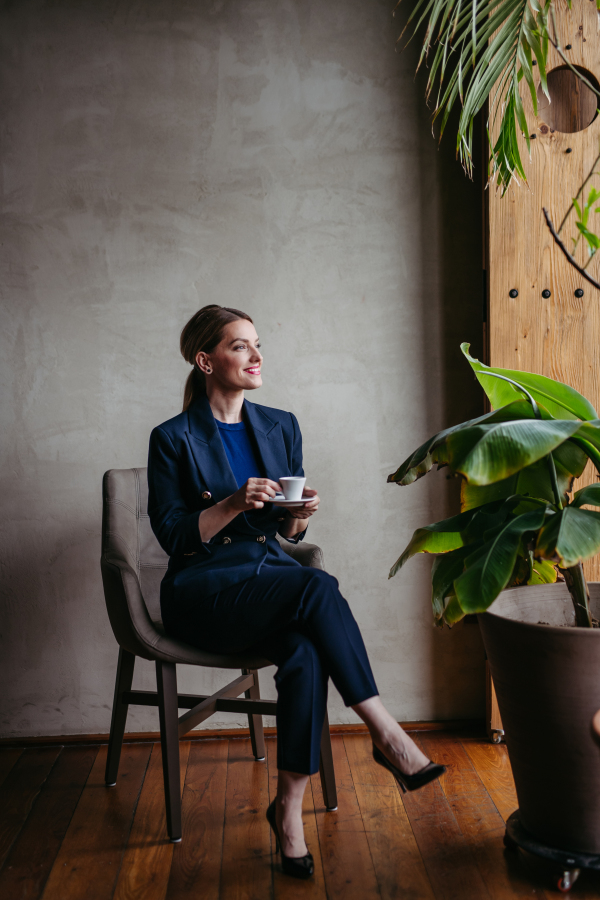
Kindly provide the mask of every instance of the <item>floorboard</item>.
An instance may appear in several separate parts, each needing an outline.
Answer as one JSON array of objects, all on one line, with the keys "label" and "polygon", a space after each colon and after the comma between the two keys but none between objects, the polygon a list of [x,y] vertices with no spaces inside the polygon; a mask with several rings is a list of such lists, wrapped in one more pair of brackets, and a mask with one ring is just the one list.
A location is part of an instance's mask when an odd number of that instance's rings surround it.
[{"label": "floorboard", "polygon": [[268,900],[273,897],[273,884],[271,862],[270,830],[265,814],[268,803],[268,769],[266,761],[258,762],[254,759],[249,739],[229,740],[225,813],[225,823],[222,858],[220,899],[225,900]]},{"label": "floorboard", "polygon": [[22,749],[16,749],[9,748],[0,750],[0,787],[21,755],[23,751]]},{"label": "floorboard", "polygon": [[328,898],[343,898],[347,900],[362,900],[373,897],[380,897],[378,884],[361,813],[353,782],[342,736],[332,736],[332,744],[338,796],[338,811],[326,811],[322,794],[319,775],[311,776],[311,782],[315,806],[320,846],[327,893]]},{"label": "floorboard", "polygon": [[[153,747],[129,838],[120,869],[113,900],[164,900],[170,875],[174,844],[169,840],[166,818],[161,746],[157,742]],[[190,741],[180,741],[180,784],[184,783],[190,748]]]},{"label": "floorboard", "polygon": [[425,754],[447,767],[447,772],[440,780],[440,784],[489,894],[492,900],[509,900],[513,898],[538,898],[542,900],[545,895],[541,889],[532,885],[524,865],[517,854],[505,853],[503,841],[505,824],[473,766],[459,739],[444,736],[434,741],[419,735],[418,742]]},{"label": "floorboard", "polygon": [[[518,804],[506,748],[465,733],[429,732],[415,736],[426,755],[448,766],[443,778],[419,791],[403,795],[390,774],[372,760],[370,739],[361,733],[332,736],[339,810],[326,813],[318,775],[311,777],[302,809],[307,843],[315,859],[315,878],[302,882],[283,875],[264,813],[277,791],[276,739],[267,737],[267,762],[255,762],[249,739],[232,737],[181,743],[183,842],[173,845],[167,839],[160,743],[125,743],[116,788],[103,785],[107,745],[46,746],[0,752],[0,898],[10,900],[214,900],[476,900],[553,900],[564,895],[557,890],[558,869],[522,852],[506,851],[503,845],[505,821]],[[600,875],[584,871],[570,893],[573,900],[599,900]]]},{"label": "floorboard", "polygon": [[396,783],[391,774],[373,761],[370,736],[344,739],[346,752],[381,895],[384,900],[394,900],[408,896],[413,900],[435,900],[435,896],[420,853]]},{"label": "floorboard", "polygon": [[104,782],[107,746],[101,747],[49,876],[43,895],[44,900],[111,900],[125,849],[128,841],[134,814],[146,772],[152,744],[132,744],[123,746],[116,786],[108,788]]},{"label": "floorboard", "polygon": [[29,750],[25,750],[18,758],[8,774],[0,790],[0,809],[2,813],[0,824],[0,867],[3,866],[12,845],[22,828],[44,783],[61,753],[62,747],[49,747]]},{"label": "floorboard", "polygon": [[506,745],[468,739],[463,739],[462,744],[487,791],[498,810],[504,821],[518,808],[518,803]]},{"label": "floorboard", "polygon": [[75,747],[63,749],[43,785],[32,809],[10,850],[0,874],[0,897],[24,900],[37,900],[41,894],[98,752],[98,747]]},{"label": "floorboard", "polygon": [[417,791],[403,794],[403,801],[431,882],[436,896],[440,900],[490,900],[490,895],[476,863],[470,842],[463,833],[452,808],[438,779]]},{"label": "floorboard", "polygon": [[223,739],[191,744],[182,802],[183,840],[174,847],[172,866],[165,900],[196,900],[200,896],[205,900],[218,900],[219,896],[224,827],[225,799],[229,742]]}]

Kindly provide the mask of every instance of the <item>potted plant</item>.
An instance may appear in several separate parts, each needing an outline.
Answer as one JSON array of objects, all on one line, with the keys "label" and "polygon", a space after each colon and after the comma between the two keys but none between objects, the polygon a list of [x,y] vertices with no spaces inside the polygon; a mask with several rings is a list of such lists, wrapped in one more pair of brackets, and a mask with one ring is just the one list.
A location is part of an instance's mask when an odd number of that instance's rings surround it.
[{"label": "potted plant", "polygon": [[389,573],[391,578],[416,553],[436,554],[432,570],[432,600],[435,623],[453,625],[466,615],[477,613],[495,685],[518,796],[520,823],[534,840],[551,847],[600,855],[600,757],[591,733],[591,720],[600,706],[600,628],[594,627],[594,612],[600,610],[600,594],[586,583],[581,562],[600,551],[600,513],[586,507],[600,505],[600,484],[592,484],[572,494],[573,480],[581,475],[589,459],[600,472],[600,421],[590,402],[569,386],[539,375],[489,367],[470,357],[466,343],[461,348],[491,403],[492,412],[441,432],[416,449],[387,481],[410,485],[437,464],[461,478],[461,512],[456,516],[418,529]]}]

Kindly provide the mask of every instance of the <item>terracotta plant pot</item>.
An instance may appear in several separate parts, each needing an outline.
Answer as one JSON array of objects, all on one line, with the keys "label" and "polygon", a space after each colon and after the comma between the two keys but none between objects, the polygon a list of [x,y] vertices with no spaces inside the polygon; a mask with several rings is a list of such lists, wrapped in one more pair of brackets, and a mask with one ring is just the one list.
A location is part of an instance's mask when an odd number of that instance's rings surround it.
[{"label": "terracotta plant pot", "polygon": [[[575,623],[570,595],[564,583],[515,588],[503,592],[487,613],[478,616],[495,686],[517,793],[522,824],[533,838],[549,847],[600,854],[600,749],[593,736],[592,719],[600,707],[600,629],[564,627]],[[591,583],[592,614],[600,618],[600,583]]]}]

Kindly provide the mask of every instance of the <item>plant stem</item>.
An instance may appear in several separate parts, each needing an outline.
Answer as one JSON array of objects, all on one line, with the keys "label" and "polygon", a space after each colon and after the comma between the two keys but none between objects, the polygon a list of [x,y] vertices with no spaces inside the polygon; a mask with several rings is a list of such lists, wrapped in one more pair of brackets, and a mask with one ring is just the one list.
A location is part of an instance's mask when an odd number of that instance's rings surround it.
[{"label": "plant stem", "polygon": [[589,592],[583,570],[582,562],[580,562],[574,566],[567,568],[560,568],[571,596],[575,612],[576,624],[579,627],[584,627],[589,628],[593,627],[589,605]]},{"label": "plant stem", "polygon": [[535,419],[541,420],[542,416],[538,406],[535,400],[529,392],[519,383],[508,377],[492,371],[481,371],[477,374],[480,376],[483,375],[497,378],[508,382],[524,394],[530,403],[533,411]]},{"label": "plant stem", "polygon": [[[577,200],[579,196],[584,189],[588,182],[594,174],[599,174],[595,172],[595,167],[600,160],[600,153],[596,158],[589,173],[587,177],[579,189],[574,199]],[[557,234],[559,234],[564,226],[568,217],[570,213],[574,207],[574,203],[572,203],[564,217],[558,230]]]},{"label": "plant stem", "polygon": [[563,243],[555,230],[549,215],[546,209],[542,207],[542,211],[546,220],[546,222],[555,242],[565,255],[569,262],[582,276],[584,278],[595,287],[600,290],[600,283],[592,278],[583,267],[576,262]]},{"label": "plant stem", "polygon": [[556,469],[552,453],[551,453],[546,457],[548,466],[551,483],[555,500],[555,503],[559,510],[563,510],[563,504],[558,484]]}]

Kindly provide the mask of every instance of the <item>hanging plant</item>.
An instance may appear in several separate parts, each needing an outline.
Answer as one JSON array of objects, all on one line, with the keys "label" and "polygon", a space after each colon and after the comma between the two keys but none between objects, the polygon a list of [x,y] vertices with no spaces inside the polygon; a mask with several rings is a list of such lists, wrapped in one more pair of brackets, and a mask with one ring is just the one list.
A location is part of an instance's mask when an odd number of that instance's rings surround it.
[{"label": "hanging plant", "polygon": [[[530,139],[520,89],[523,79],[529,88],[534,111],[537,116],[538,100],[533,71],[534,64],[538,67],[542,91],[550,99],[546,77],[548,46],[552,44],[566,64],[589,88],[598,93],[564,56],[553,19],[553,0],[470,0],[416,0],[404,31],[409,30],[414,36],[422,26],[426,27],[418,68],[424,63],[429,65],[426,98],[434,103],[433,120],[440,120],[440,137],[444,132],[451,112],[458,100],[461,106],[456,143],[457,155],[469,175],[473,169],[473,128],[475,118],[488,102],[487,128],[490,151],[489,176],[504,193],[513,180],[526,180],[519,147],[519,131],[523,134],[530,152]],[[491,138],[498,123],[496,141]],[[552,22],[552,34],[549,27],[549,17]],[[600,11],[600,0],[595,1]]]}]

